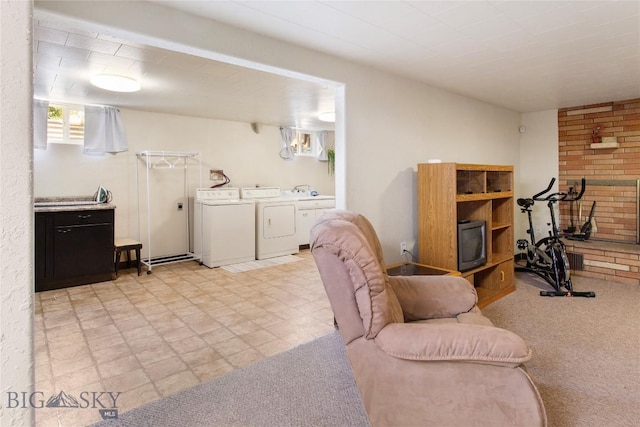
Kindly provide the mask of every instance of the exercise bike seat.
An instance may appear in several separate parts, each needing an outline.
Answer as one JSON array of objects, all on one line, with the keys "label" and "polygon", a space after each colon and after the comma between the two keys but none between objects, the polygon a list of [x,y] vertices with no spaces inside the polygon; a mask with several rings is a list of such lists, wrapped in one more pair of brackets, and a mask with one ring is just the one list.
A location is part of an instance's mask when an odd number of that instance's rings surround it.
[{"label": "exercise bike seat", "polygon": [[530,207],[534,205],[534,200],[530,198],[518,198],[517,200],[517,204],[525,209]]}]

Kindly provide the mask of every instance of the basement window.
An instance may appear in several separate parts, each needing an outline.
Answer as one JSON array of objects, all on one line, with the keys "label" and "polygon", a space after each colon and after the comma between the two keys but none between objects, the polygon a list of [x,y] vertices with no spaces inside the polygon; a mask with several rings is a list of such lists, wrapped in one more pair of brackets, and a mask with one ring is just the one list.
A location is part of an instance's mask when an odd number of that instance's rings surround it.
[{"label": "basement window", "polygon": [[317,145],[317,138],[311,132],[305,131],[296,131],[290,145],[292,150],[293,154],[297,156],[315,156],[318,150]]},{"label": "basement window", "polygon": [[296,130],[291,141],[291,150],[295,156],[300,156],[317,157],[325,150],[324,142],[326,131]]},{"label": "basement window", "polygon": [[49,106],[47,124],[47,139],[48,143],[82,145],[84,140],[84,107],[80,105],[62,104],[58,104],[50,103]]}]

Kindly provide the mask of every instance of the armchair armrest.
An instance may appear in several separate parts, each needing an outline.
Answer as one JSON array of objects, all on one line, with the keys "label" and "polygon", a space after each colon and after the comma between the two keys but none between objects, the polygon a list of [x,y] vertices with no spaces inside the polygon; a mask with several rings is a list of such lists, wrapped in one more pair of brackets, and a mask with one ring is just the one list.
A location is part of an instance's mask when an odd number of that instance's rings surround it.
[{"label": "armchair armrest", "polygon": [[477,304],[477,295],[474,287],[465,279],[455,276],[389,276],[389,282],[401,305],[406,321],[411,321],[434,318],[456,317],[458,314],[470,311]]},{"label": "armchair armrest", "polygon": [[401,359],[421,361],[450,361],[471,362],[516,367],[527,361],[531,358],[531,352],[524,340],[517,335],[504,329],[490,326],[462,324],[404,324],[394,323],[388,325],[379,332],[375,340],[379,348],[388,355]]}]

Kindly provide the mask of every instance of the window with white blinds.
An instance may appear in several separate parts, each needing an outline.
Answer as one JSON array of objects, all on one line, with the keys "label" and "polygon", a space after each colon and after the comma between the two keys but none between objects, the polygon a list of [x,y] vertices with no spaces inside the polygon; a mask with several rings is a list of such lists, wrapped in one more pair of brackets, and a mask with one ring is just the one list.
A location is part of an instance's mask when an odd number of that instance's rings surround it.
[{"label": "window with white blinds", "polygon": [[54,143],[82,145],[84,140],[84,107],[79,105],[61,104],[50,103],[49,108],[47,124],[47,139],[48,143]]}]

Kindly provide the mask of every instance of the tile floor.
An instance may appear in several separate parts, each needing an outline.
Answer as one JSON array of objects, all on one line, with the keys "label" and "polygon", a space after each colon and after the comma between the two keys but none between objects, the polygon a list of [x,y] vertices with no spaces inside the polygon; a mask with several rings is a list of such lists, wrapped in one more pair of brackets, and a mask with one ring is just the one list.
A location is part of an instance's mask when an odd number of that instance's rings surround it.
[{"label": "tile floor", "polygon": [[[300,252],[301,261],[240,273],[231,273],[220,268],[212,269],[190,262],[153,267],[153,274],[137,276],[135,269],[124,270],[116,280],[95,284],[37,293],[35,301],[34,334],[36,391],[40,391],[44,401],[62,391],[76,398],[81,406],[93,401],[89,392],[123,392],[117,399],[117,408],[120,413],[215,378],[331,332],[333,328],[333,315],[310,252]],[[101,420],[98,403],[87,408],[43,408],[35,410],[37,426],[82,426]],[[104,394],[100,403],[109,398]]]}]

